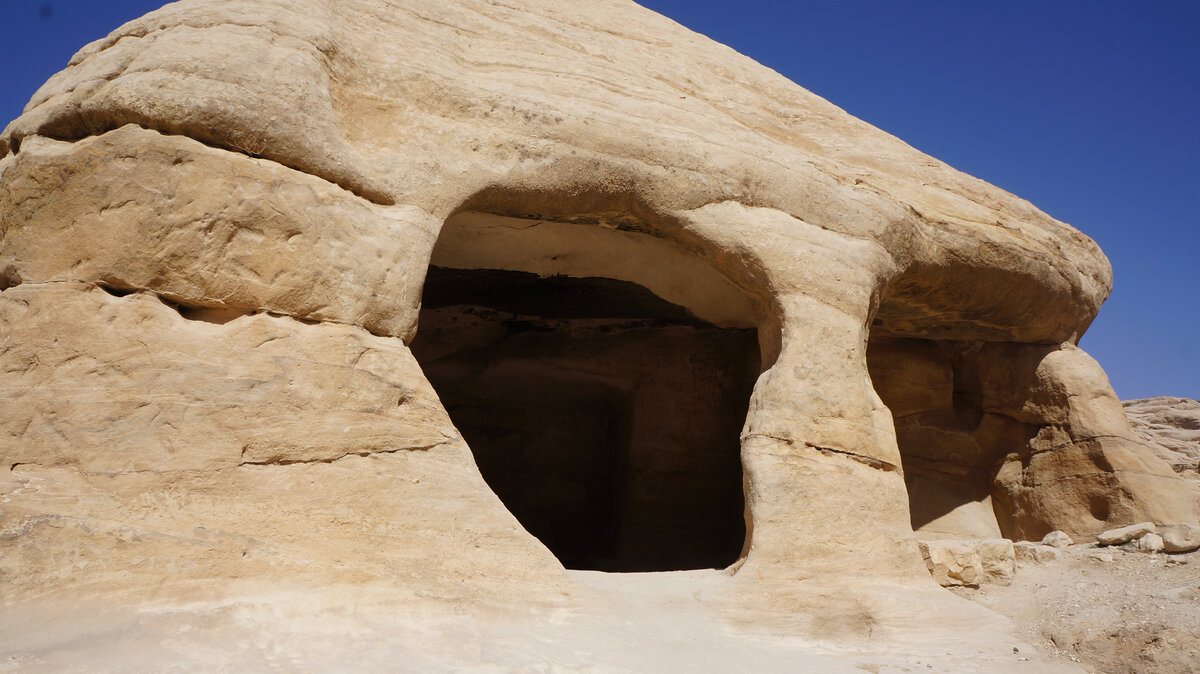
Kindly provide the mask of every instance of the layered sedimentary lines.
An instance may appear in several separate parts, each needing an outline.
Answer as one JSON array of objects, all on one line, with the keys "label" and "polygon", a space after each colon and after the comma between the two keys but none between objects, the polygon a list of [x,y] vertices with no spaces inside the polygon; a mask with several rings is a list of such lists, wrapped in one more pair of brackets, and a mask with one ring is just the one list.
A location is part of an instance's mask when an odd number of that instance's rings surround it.
[{"label": "layered sedimentary lines", "polygon": [[[911,531],[1037,538],[1057,528],[1080,540],[1127,521],[1195,522],[1196,492],[1131,431],[1099,365],[1074,345],[1110,289],[1109,264],[1091,239],[1015,197],[951,169],[729,50],[624,0],[585,2],[183,0],[128,24],[81,51],[0,135],[0,456],[1,596],[125,590],[131,577],[154,593],[214,580],[321,584],[341,574],[446,599],[562,602],[563,568],[648,569],[719,567],[737,569],[729,602],[788,616],[840,578],[928,582]],[[882,605],[837,594],[826,624],[870,626],[887,619]]]},{"label": "layered sedimentary lines", "polygon": [[39,282],[63,280],[99,281],[115,287],[145,289],[199,305],[274,312],[307,319],[360,325],[378,334],[402,334],[414,320],[421,279],[406,276],[404,259],[412,248],[432,245],[437,225],[412,209],[380,209],[320,179],[267,162],[208,147],[187,138],[164,135],[130,125],[74,144],[33,137],[8,161],[0,178],[0,230],[5,234],[0,248],[10,278]]},{"label": "layered sedimentary lines", "polygon": [[1154,398],[1124,401],[1123,406],[1135,432],[1149,443],[1159,457],[1170,463],[1175,471],[1182,473],[1200,473],[1200,402],[1185,398],[1162,396]]},{"label": "layered sedimentary lines", "polygon": [[[1109,286],[1107,263],[1089,240],[1004,192],[969,178],[857,120],[751,61],[628,2],[576,3],[560,8],[414,1],[380,11],[369,3],[307,1],[302,3],[178,3],[130,24],[88,48],[35,95],[26,114],[10,125],[3,137],[13,147],[33,133],[68,139],[97,134],[130,123],[265,157],[331,181],[377,202],[409,204],[439,214],[498,184],[554,193],[608,192],[636,197],[660,211],[688,210],[728,200],[777,209],[807,223],[856,237],[882,237],[900,253],[921,293],[903,292],[931,314],[965,313],[964,324],[984,324],[1007,305],[997,287],[1023,283],[1024,311],[993,322],[992,329],[1052,342],[1067,339],[1094,312]],[[538,48],[525,50],[531,30]],[[939,283],[948,274],[956,274],[956,284]]]},{"label": "layered sedimentary lines", "polygon": [[114,294],[92,285],[72,283],[21,284],[0,294],[5,329],[0,358],[5,367],[2,464],[71,465],[86,473],[160,472],[225,469],[249,462],[329,460],[356,453],[431,446],[454,439],[433,394],[402,345],[350,326],[310,325],[265,314],[212,318],[165,303],[150,293]]},{"label": "layered sedimentary lines", "polygon": [[0,483],[3,487],[1,595],[8,601],[50,594],[91,592],[124,594],[132,584],[173,597],[196,581],[294,577],[300,582],[446,583],[439,592],[457,593],[448,575],[430,574],[422,560],[439,555],[459,574],[481,573],[481,559],[457,559],[458,543],[446,541],[443,522],[453,522],[462,535],[487,536],[530,570],[554,564],[551,557],[516,534],[516,521],[490,532],[505,514],[471,466],[470,456],[410,354],[398,340],[374,336],[355,326],[303,323],[290,318],[257,314],[213,321],[145,292],[119,292],[79,282],[19,284],[0,293]]}]

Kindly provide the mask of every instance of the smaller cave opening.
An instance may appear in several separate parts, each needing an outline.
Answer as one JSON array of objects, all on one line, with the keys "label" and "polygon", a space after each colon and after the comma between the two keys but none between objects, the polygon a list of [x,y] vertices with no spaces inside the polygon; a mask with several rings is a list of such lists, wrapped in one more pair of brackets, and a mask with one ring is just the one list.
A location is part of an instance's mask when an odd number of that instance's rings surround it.
[{"label": "smaller cave opening", "polygon": [[616,572],[723,568],[738,560],[746,536],[739,438],[760,364],[756,329],[716,327],[634,283],[607,278],[553,276],[494,269],[456,269],[431,266],[426,279],[418,330],[411,349],[473,453],[482,476],[512,514],[568,568]]},{"label": "smaller cave opening", "polygon": [[999,537],[1005,534],[1003,519],[998,517],[993,501],[994,479],[1003,457],[1028,443],[1032,428],[986,405],[982,369],[986,363],[981,341],[930,339],[909,335],[892,335],[877,325],[868,342],[867,362],[874,389],[891,411],[909,499],[912,528],[919,532],[977,537]]}]

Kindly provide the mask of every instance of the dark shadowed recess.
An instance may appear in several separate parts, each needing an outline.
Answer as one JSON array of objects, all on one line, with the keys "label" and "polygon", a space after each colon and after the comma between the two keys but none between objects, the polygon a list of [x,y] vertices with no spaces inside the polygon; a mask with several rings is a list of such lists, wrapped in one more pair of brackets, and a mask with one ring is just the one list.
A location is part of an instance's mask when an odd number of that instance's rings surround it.
[{"label": "dark shadowed recess", "polygon": [[756,330],[717,328],[635,284],[606,278],[542,277],[524,272],[429,268],[418,332],[411,349],[471,448],[485,480],[526,529],[543,542],[567,568],[609,571],[657,571],[725,567],[737,560],[745,539],[739,436],[760,365]]},{"label": "dark shadowed recess", "polygon": [[875,389],[892,414],[909,497],[912,526],[916,529],[967,536],[1013,536],[1010,520],[994,510],[995,477],[1006,455],[1026,447],[1038,428],[984,404],[984,372],[1011,372],[1008,366],[999,367],[980,340],[941,340],[893,335],[876,328],[868,344],[868,366]]}]

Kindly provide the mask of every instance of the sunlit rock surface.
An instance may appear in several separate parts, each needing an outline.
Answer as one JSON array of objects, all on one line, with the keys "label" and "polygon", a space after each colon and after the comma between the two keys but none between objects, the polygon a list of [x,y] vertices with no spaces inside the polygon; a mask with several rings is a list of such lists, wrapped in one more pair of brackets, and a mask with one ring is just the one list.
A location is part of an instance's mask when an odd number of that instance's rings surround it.
[{"label": "sunlit rock surface", "polygon": [[129,23],[80,51],[0,135],[0,458],[7,470],[0,485],[0,599],[9,604],[92,599],[138,606],[350,585],[385,603],[586,613],[591,591],[570,568],[660,571],[723,567],[696,601],[722,624],[823,639],[912,636],[910,604],[928,605],[926,631],[991,622],[933,586],[912,533],[1036,540],[1057,529],[1080,541],[1127,522],[1196,522],[1196,491],[1132,431],[1099,365],[1075,345],[1111,289],[1110,265],[1092,240],[1014,196],[950,168],[730,50],[630,2],[327,1],[181,1]]}]

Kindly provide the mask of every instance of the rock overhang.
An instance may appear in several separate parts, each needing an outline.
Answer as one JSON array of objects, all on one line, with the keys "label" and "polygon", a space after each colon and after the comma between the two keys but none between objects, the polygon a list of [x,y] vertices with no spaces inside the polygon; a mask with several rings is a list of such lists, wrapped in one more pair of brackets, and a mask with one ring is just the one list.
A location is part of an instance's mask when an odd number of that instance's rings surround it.
[{"label": "rock overhang", "polygon": [[[131,123],[271,160],[329,180],[376,203],[414,205],[440,220],[471,202],[486,202],[489,194],[552,202],[634,200],[660,214],[682,213],[725,201],[780,211],[802,223],[882,245],[896,263],[882,311],[902,323],[947,320],[949,332],[965,333],[971,324],[988,325],[982,339],[1059,342],[1080,334],[1111,286],[1108,263],[1091,240],[1004,191],[970,178],[858,120],[740,55],[629,3],[605,3],[564,22],[571,9],[409,3],[389,14],[353,4],[249,5],[183,2],[167,6],[86,47],[67,69],[50,80],[3,136],[13,148],[31,133],[72,140]],[[532,28],[541,39],[514,61],[511,45]],[[1021,310],[1005,307],[1013,283],[1023,286]],[[614,31],[615,20],[636,15],[638,30]]]}]

